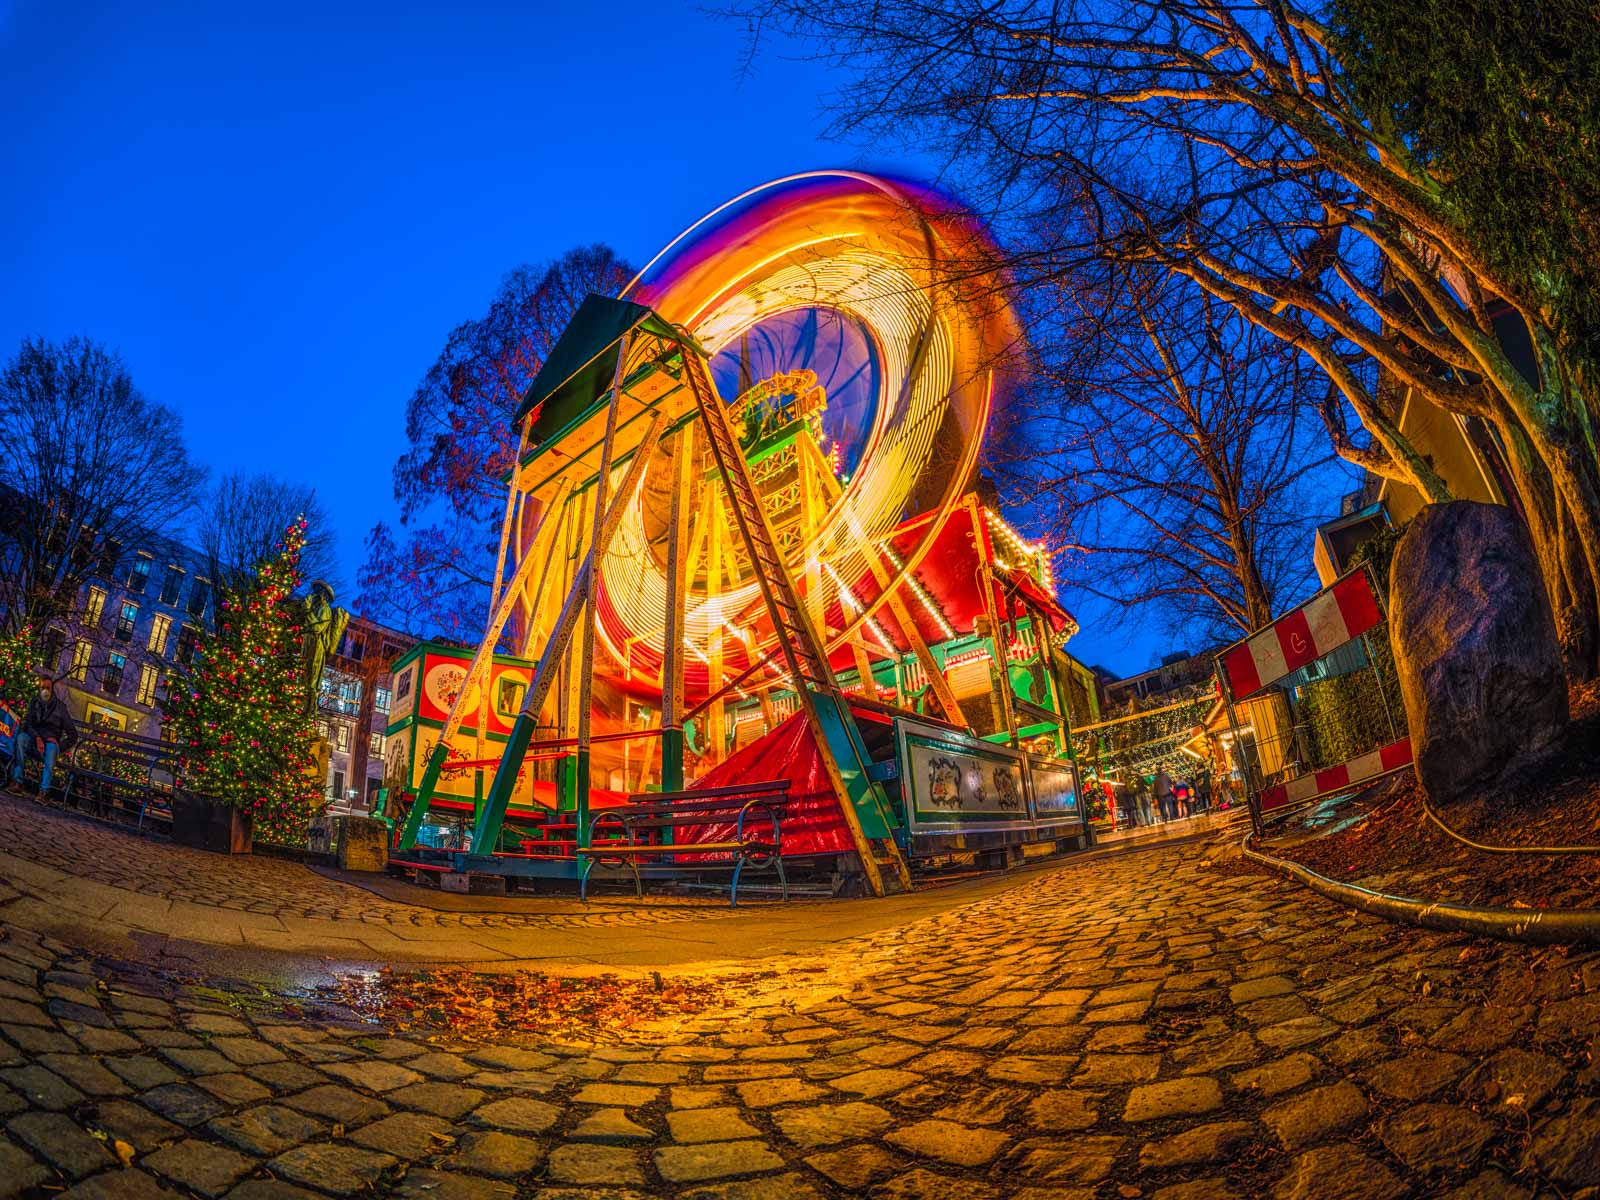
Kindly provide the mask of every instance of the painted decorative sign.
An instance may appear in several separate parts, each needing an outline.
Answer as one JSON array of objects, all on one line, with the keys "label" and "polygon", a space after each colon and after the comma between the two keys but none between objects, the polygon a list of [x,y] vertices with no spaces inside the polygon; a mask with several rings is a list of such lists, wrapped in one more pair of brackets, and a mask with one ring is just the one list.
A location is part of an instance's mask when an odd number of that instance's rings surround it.
[{"label": "painted decorative sign", "polygon": [[1082,819],[1079,797],[1080,788],[1075,766],[1069,761],[1053,759],[1029,758],[1029,769],[1035,821],[1042,824],[1064,822],[1079,823]]},{"label": "painted decorative sign", "polygon": [[938,827],[967,831],[1016,827],[1029,821],[1024,777],[1025,763],[1020,752],[917,722],[897,721],[901,742],[902,784],[913,829],[925,831]]}]

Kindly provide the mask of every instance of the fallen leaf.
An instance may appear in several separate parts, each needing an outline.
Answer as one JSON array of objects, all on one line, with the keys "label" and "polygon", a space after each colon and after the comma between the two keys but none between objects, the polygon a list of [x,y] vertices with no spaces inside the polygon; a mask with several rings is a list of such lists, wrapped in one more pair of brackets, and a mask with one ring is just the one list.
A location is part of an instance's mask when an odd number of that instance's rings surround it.
[{"label": "fallen leaf", "polygon": [[125,1141],[117,1139],[112,1142],[112,1148],[124,1167],[131,1166],[135,1157],[135,1150],[133,1146]]}]

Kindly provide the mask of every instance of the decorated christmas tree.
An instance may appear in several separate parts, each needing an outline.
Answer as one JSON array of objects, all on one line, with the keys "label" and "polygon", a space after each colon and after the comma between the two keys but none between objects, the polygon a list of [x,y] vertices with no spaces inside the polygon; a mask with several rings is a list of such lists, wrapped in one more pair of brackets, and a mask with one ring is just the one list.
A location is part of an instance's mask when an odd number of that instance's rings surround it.
[{"label": "decorated christmas tree", "polygon": [[0,700],[8,704],[19,719],[24,715],[29,700],[36,688],[34,670],[37,659],[30,628],[25,627],[14,633],[0,635]]},{"label": "decorated christmas tree", "polygon": [[262,562],[250,584],[218,597],[216,630],[202,638],[193,672],[186,678],[174,681],[166,705],[178,756],[177,783],[181,788],[253,814],[255,840],[302,848],[321,790],[312,749],[315,732],[304,672],[300,610],[293,596],[301,581],[299,562],[307,525],[302,519],[289,526],[274,556]]}]

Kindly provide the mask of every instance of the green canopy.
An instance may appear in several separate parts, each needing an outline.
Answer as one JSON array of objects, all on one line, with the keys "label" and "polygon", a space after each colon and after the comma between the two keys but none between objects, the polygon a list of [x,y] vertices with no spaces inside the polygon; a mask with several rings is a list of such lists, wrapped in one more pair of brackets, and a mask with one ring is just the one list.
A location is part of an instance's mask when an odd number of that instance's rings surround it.
[{"label": "green canopy", "polygon": [[613,381],[620,341],[634,329],[693,348],[693,341],[646,305],[591,293],[585,298],[569,324],[561,334],[523,398],[513,419],[513,426],[531,412],[536,412],[529,443],[536,444],[567,426],[600,401],[609,391]]}]

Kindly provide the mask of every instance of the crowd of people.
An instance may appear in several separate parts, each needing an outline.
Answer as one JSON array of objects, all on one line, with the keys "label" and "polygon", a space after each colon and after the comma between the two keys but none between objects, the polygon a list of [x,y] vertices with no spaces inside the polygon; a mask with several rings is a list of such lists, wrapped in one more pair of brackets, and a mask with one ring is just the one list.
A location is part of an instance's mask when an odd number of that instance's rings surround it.
[{"label": "crowd of people", "polygon": [[1138,776],[1117,791],[1117,828],[1130,828],[1160,824],[1199,814],[1209,810],[1214,803],[1210,783],[1203,780],[1196,783],[1174,780],[1164,767],[1158,769],[1150,781]]}]

